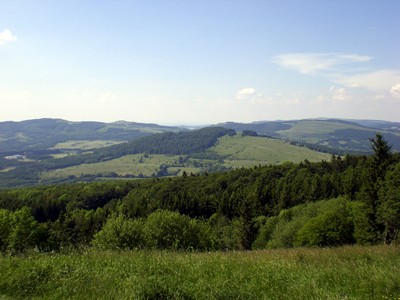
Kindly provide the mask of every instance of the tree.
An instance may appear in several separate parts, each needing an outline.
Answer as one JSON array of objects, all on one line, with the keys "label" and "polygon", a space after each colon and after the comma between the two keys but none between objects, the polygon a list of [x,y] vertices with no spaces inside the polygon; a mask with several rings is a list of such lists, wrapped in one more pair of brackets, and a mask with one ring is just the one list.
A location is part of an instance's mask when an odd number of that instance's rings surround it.
[{"label": "tree", "polygon": [[33,217],[28,207],[24,207],[19,210],[14,212],[10,216],[10,220],[11,230],[9,234],[8,241],[8,250],[15,252],[22,252],[37,245],[37,237],[39,232],[39,228],[38,223]]},{"label": "tree", "polygon": [[400,163],[397,163],[393,170],[387,173],[385,180],[379,192],[379,196],[380,204],[377,211],[377,220],[384,226],[383,239],[384,243],[393,243],[398,239],[400,230]]},{"label": "tree", "polygon": [[300,246],[316,246],[320,247],[333,246],[337,246],[345,244],[350,244],[354,242],[353,233],[353,224],[345,201],[341,201],[336,208],[326,210],[325,212],[316,216],[308,220],[302,228],[297,232],[296,239],[296,244]]},{"label": "tree", "polygon": [[9,236],[12,228],[11,225],[11,212],[7,210],[3,209],[0,209],[0,251],[4,251],[7,249]]},{"label": "tree", "polygon": [[129,250],[137,248],[141,248],[144,246],[143,229],[143,223],[142,219],[127,219],[121,216],[113,216],[108,219],[106,223],[103,227],[94,237],[92,244],[97,248],[103,249],[120,250]]},{"label": "tree", "polygon": [[380,133],[377,133],[375,137],[376,138],[370,139],[370,140],[372,144],[372,148],[374,152],[373,157],[373,162],[375,167],[377,168],[376,171],[377,178],[382,179],[387,168],[390,162],[391,154],[391,150],[392,146],[388,144],[388,143],[383,137]]}]

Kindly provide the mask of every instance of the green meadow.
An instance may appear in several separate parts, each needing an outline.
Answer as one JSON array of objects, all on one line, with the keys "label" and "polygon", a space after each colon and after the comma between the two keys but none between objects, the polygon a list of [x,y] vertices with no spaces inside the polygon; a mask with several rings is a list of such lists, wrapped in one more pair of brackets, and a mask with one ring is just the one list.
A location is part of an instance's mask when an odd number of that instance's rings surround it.
[{"label": "green meadow", "polygon": [[68,140],[70,141],[62,142],[57,144],[53,147],[50,149],[66,149],[70,150],[71,149],[88,150],[105,147],[111,146],[117,144],[123,143],[124,141],[102,140]]},{"label": "green meadow", "polygon": [[[43,172],[40,176],[42,180],[47,180],[53,178],[66,178],[70,176],[78,177],[86,174],[95,175],[101,174],[105,175],[113,172],[121,176],[132,174],[138,176],[141,174],[146,177],[150,177],[159,170],[161,165],[167,165],[167,169],[170,174],[175,174],[182,175],[183,171],[189,173],[198,173],[205,170],[201,165],[215,166],[213,167],[221,166],[228,168],[252,167],[260,165],[279,164],[288,161],[296,163],[306,160],[312,162],[330,159],[330,155],[325,153],[317,152],[304,147],[295,146],[281,140],[259,137],[242,136],[238,134],[234,136],[225,136],[219,139],[216,145],[210,148],[207,152],[215,153],[222,157],[222,160],[198,159],[194,159],[186,155],[165,155],[159,154],[145,155],[144,153],[124,156],[119,158],[97,163],[85,164]],[[100,147],[102,141],[69,141],[69,142],[57,144],[57,148],[68,149],[76,149],[85,150]],[[180,157],[186,158],[184,164],[178,162]],[[110,144],[113,141],[103,141]]]},{"label": "green meadow", "polygon": [[[79,165],[45,172],[41,174],[41,179],[57,178],[61,178],[70,176],[74,176],[78,177],[84,174],[107,174],[111,172],[114,172],[121,176],[129,174],[133,174],[137,176],[141,174],[148,177],[159,170],[160,165],[165,164],[171,165],[176,163],[180,156],[170,155],[153,155],[135,154],[133,155],[129,155],[103,162],[88,164],[83,164]],[[201,170],[199,168],[189,167],[177,167],[173,169],[175,171],[179,169],[182,171],[197,173]]]},{"label": "green meadow", "polygon": [[105,252],[90,250],[65,254],[42,254],[34,253],[17,256],[9,256],[5,255],[0,257],[0,299],[236,299],[400,299],[399,271],[400,267],[400,248],[393,246],[376,246],[372,247],[348,246],[337,248],[306,248],[235,252],[190,253],[151,251],[125,252]]},{"label": "green meadow", "polygon": [[209,150],[225,157],[224,164],[228,167],[249,167],[257,165],[278,164],[288,161],[296,163],[306,160],[313,162],[330,159],[330,155],[325,153],[317,152],[304,147],[295,146],[281,140],[261,137],[256,137],[236,135],[234,136],[225,136],[219,139],[218,143]]}]

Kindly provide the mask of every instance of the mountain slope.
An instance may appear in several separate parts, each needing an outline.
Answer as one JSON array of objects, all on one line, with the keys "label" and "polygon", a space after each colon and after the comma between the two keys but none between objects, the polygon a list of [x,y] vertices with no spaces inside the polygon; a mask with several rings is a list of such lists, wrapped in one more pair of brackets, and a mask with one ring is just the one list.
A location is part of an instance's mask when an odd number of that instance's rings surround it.
[{"label": "mountain slope", "polygon": [[[270,122],[242,123],[234,123],[232,122],[219,124],[219,126],[234,129],[238,131],[251,130],[259,134],[302,143],[315,149],[320,150],[332,150],[338,154],[349,153],[371,153],[369,138],[373,138],[376,132],[381,132],[385,139],[393,146],[393,150],[400,151],[400,132],[397,128],[397,123],[385,122],[377,123],[364,121],[363,124],[369,124],[371,127],[365,126],[354,121],[333,119],[311,119],[307,120],[279,121]],[[372,127],[372,123],[376,125]]]},{"label": "mountain slope", "polygon": [[153,124],[149,124],[129,122],[116,122],[112,123],[92,122],[72,122],[59,119],[40,119],[36,120],[29,120],[18,122],[0,122],[0,153],[8,153],[47,149],[54,146],[58,143],[70,140],[109,140],[126,141],[156,133],[171,131],[181,131],[182,129],[176,127],[164,126]]}]

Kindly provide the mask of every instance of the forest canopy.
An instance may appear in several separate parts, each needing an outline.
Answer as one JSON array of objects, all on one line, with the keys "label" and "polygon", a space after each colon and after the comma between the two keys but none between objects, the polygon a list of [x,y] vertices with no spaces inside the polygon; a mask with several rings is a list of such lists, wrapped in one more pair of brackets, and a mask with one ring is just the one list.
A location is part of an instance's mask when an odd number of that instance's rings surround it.
[{"label": "forest canopy", "polygon": [[0,251],[21,252],[31,249],[49,251],[85,247],[95,247],[105,249],[138,249],[223,250],[310,246],[334,246],[346,244],[365,244],[394,243],[399,240],[400,188],[400,155],[392,152],[387,142],[378,134],[371,141],[374,152],[371,156],[332,156],[330,161],[292,163],[244,168],[226,172],[198,175],[188,175],[172,178],[121,181],[111,181],[25,188],[0,191]]}]

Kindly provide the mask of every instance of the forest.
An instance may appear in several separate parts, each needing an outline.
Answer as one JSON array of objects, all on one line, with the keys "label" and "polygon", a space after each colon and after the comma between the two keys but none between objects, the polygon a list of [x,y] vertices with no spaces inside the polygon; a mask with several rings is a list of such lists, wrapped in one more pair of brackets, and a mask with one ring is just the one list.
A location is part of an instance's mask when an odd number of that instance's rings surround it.
[{"label": "forest", "polygon": [[400,225],[400,154],[391,152],[391,147],[381,135],[377,134],[371,141],[372,155],[360,155],[331,156],[331,161],[291,163],[237,169],[232,171],[198,175],[184,173],[183,176],[137,180],[122,180],[32,187],[0,191],[0,251],[10,253],[19,253],[34,249],[42,252],[91,247],[102,249],[159,249],[204,251],[264,249],[268,248],[321,247],[357,244],[363,245],[388,244],[398,242]]}]

